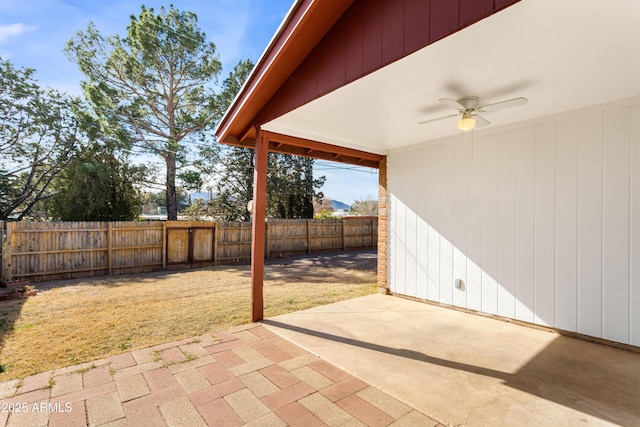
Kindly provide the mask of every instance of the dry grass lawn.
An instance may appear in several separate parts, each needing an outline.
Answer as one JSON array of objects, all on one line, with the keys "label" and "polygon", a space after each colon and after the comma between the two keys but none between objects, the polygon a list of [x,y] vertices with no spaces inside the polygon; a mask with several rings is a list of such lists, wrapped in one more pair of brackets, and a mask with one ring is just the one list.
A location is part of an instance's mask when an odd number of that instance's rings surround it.
[{"label": "dry grass lawn", "polygon": [[[203,269],[51,282],[37,286],[41,291],[38,296],[27,299],[0,302],[0,335],[3,339],[0,354],[0,381],[24,377],[36,373],[102,358],[114,354],[219,330],[250,322],[250,269],[248,265],[238,266],[217,266]],[[330,257],[305,258],[279,265],[267,265],[265,281],[265,318],[368,294],[375,293],[375,255],[365,253],[366,260],[332,265]]]}]

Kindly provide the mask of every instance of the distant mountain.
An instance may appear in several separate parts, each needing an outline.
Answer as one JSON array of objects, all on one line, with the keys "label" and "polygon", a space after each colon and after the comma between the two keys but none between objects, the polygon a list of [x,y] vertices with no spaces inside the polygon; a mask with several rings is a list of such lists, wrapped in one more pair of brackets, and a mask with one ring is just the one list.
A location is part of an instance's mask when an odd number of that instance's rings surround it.
[{"label": "distant mountain", "polygon": [[337,210],[342,210],[349,211],[351,208],[351,206],[344,203],[336,200],[332,200],[332,209]]}]

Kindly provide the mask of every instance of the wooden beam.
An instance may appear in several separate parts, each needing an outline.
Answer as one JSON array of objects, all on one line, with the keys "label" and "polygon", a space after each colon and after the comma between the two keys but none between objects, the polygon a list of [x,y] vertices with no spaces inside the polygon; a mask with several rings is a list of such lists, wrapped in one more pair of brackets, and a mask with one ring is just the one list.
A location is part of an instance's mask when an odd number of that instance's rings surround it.
[{"label": "wooden beam", "polygon": [[383,155],[368,152],[340,146],[311,140],[272,132],[266,132],[266,137],[270,140],[268,141],[283,143],[292,147],[300,147],[308,150],[309,149],[355,158],[379,162],[383,159]]},{"label": "wooden beam", "polygon": [[255,140],[249,138],[241,140],[235,137],[236,136],[228,135],[224,140],[220,141],[221,143],[234,146],[250,148],[255,148]]},{"label": "wooden beam", "polygon": [[[381,155],[320,142],[264,131],[265,137],[268,141],[268,150],[275,153],[290,154],[317,159],[332,161],[377,169],[383,156]],[[247,138],[242,140],[229,134],[221,143],[229,145],[250,148],[255,148],[255,139]]]},{"label": "wooden beam", "polygon": [[252,321],[256,322],[263,319],[264,311],[263,285],[264,273],[265,235],[266,203],[266,190],[268,158],[268,141],[263,132],[258,129],[255,144],[254,178],[253,201],[252,234],[251,271],[252,293]]}]

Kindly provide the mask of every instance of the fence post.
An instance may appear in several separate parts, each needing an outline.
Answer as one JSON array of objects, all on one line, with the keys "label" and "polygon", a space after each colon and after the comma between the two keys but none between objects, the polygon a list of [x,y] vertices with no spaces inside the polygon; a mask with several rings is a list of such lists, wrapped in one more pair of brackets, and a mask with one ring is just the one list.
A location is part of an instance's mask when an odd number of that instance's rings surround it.
[{"label": "fence post", "polygon": [[217,257],[218,237],[218,231],[217,226],[218,228],[218,224],[216,221],[213,226],[213,234],[214,232],[213,241],[213,264],[216,265],[217,263]]},{"label": "fence post", "polygon": [[307,253],[310,254],[311,252],[311,230],[310,232],[311,226],[311,220],[307,219]]},{"label": "fence post", "polygon": [[108,274],[110,277],[113,273],[113,223],[108,221],[107,226],[107,244],[108,270]]},{"label": "fence post", "polygon": [[341,221],[342,227],[342,251],[345,251],[346,249],[346,224],[347,220],[343,218]]},{"label": "fence post", "polygon": [[269,235],[270,225],[268,221],[265,224],[265,257],[268,258],[270,257],[270,248]]},{"label": "fence post", "polygon": [[166,270],[167,260],[167,238],[166,223],[164,220],[162,223],[162,268]]},{"label": "fence post", "polygon": [[375,248],[375,244],[374,239],[375,235],[374,230],[374,220],[372,217],[371,222],[371,247],[372,249]]},{"label": "fence post", "polygon": [[[5,276],[7,282],[12,281],[12,223],[7,221],[6,226],[6,246],[3,252],[3,260],[4,268],[6,269]],[[7,257],[5,262],[4,257]]]}]

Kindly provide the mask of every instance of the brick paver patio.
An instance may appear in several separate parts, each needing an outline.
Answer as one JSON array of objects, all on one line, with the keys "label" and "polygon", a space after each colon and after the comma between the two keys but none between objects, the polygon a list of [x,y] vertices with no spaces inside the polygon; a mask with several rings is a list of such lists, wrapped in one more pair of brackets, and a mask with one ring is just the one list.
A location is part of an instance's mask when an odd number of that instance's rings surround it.
[{"label": "brick paver patio", "polygon": [[0,425],[13,426],[184,426],[317,426],[439,426],[436,422],[389,395],[296,346],[260,325],[252,324],[226,331],[137,350],[89,363],[34,375],[23,380],[0,383]]}]

